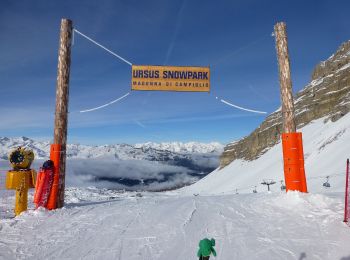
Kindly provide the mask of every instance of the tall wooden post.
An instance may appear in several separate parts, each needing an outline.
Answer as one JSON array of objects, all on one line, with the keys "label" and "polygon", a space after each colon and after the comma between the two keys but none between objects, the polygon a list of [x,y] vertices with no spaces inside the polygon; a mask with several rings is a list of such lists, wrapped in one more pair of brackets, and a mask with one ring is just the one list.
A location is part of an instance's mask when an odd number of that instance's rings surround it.
[{"label": "tall wooden post", "polygon": [[71,59],[71,53],[72,31],[73,30],[72,21],[67,19],[61,19],[59,51],[58,56],[58,67],[56,91],[56,104],[55,113],[54,136],[54,144],[57,144],[61,146],[60,153],[59,178],[57,200],[56,208],[62,208],[64,204],[65,176],[66,160],[67,126],[68,112],[69,88],[70,67]]},{"label": "tall wooden post", "polygon": [[291,133],[296,132],[296,128],[294,116],[294,108],[292,90],[292,86],[290,69],[290,65],[287,40],[286,25],[283,21],[275,25],[274,28],[275,35],[277,56],[279,69],[280,87],[282,106],[283,130],[284,133]]},{"label": "tall wooden post", "polygon": [[297,133],[296,128],[294,110],[294,105],[292,91],[292,87],[288,49],[287,35],[286,30],[286,24],[282,22],[275,24],[274,28],[279,71],[280,87],[282,106],[283,134],[282,132],[283,159],[284,161],[284,172],[286,187],[286,191],[291,190],[303,192],[307,192],[307,188],[304,164],[304,158],[302,138],[302,133]]}]

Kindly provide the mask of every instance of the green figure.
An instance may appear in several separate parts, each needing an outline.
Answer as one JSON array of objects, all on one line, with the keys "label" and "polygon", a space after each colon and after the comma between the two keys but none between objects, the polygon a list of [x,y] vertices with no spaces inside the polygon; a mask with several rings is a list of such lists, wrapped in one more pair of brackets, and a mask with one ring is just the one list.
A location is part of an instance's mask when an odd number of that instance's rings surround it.
[{"label": "green figure", "polygon": [[210,240],[206,238],[199,242],[199,249],[197,255],[199,258],[199,260],[209,260],[211,253],[216,257],[216,252],[214,248],[215,244],[215,239],[211,238],[213,239]]}]

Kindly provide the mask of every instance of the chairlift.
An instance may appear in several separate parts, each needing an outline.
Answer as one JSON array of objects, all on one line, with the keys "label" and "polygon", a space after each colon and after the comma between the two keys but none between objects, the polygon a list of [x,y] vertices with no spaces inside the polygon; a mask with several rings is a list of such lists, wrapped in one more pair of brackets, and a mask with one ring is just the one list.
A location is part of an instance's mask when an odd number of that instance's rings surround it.
[{"label": "chairlift", "polygon": [[326,176],[326,182],[323,183],[323,186],[326,188],[330,188],[331,186],[329,182],[329,176]]},{"label": "chairlift", "polygon": [[269,186],[268,187],[268,191],[270,191],[270,185],[272,185],[276,183],[274,180],[270,179],[264,179],[262,183],[261,181],[261,184]]},{"label": "chairlift", "polygon": [[284,182],[282,179],[280,182],[281,184],[281,188],[280,186],[281,190],[282,191],[286,190],[286,185],[285,187]]}]

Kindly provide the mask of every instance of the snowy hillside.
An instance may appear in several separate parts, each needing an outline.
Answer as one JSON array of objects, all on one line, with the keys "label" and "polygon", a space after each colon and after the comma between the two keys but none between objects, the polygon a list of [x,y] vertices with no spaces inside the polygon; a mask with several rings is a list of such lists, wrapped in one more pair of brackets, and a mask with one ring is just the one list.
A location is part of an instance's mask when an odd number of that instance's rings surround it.
[{"label": "snowy hillside", "polygon": [[[298,128],[302,127],[317,119],[325,118],[334,122],[338,120],[350,112],[350,40],[342,44],[330,58],[318,64],[313,71],[310,82],[301,90],[296,95],[294,99],[295,118],[295,122]],[[281,109],[277,109],[276,111],[267,116],[265,120],[253,131],[249,135],[227,145],[220,159],[220,166],[226,166],[237,159],[252,160],[256,159],[280,142],[282,130],[282,118]]]},{"label": "snowy hillside", "polygon": [[[345,171],[346,159],[350,157],[350,113],[349,113],[337,121],[332,123],[329,119],[325,124],[324,119],[319,119],[298,130],[302,132],[303,136],[305,163],[305,168],[309,192],[336,191],[344,191],[345,187]],[[259,184],[265,179],[274,179],[277,183],[270,188],[276,191],[280,189],[280,180],[284,180],[283,173],[283,163],[281,142],[257,159],[252,161],[236,160],[223,169],[214,171],[193,185],[185,188],[186,192],[192,193],[215,194],[230,192],[234,192],[245,193],[251,193],[256,185],[258,192],[267,190],[266,186]],[[328,190],[321,185],[326,181],[326,176],[329,176],[329,182],[331,186]]]}]

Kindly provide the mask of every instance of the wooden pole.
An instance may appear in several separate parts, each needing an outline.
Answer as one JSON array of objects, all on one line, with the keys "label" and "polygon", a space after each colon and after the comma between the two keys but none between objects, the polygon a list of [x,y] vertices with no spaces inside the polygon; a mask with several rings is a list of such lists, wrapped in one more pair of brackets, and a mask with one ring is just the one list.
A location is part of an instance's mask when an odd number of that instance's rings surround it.
[{"label": "wooden pole", "polygon": [[54,144],[61,144],[59,174],[59,180],[57,200],[57,208],[63,207],[64,203],[65,176],[66,160],[67,127],[68,111],[69,89],[69,79],[70,73],[71,53],[72,31],[73,30],[72,21],[67,19],[61,19],[60,38],[58,58],[58,67],[56,91],[56,106],[55,113],[54,136]]},{"label": "wooden pole", "polygon": [[286,24],[283,22],[278,22],[274,27],[275,36],[276,42],[276,48],[278,60],[279,71],[280,87],[282,106],[283,130],[284,133],[292,133],[296,132],[296,126],[294,116],[294,107],[292,91],[292,86],[290,68],[290,64],[288,50],[288,46],[286,28]]},{"label": "wooden pole", "polygon": [[286,185],[286,191],[293,190],[303,192],[307,192],[307,186],[305,174],[304,159],[302,139],[302,133],[296,133],[296,129],[293,98],[289,56],[288,51],[288,46],[286,28],[286,23],[280,22],[274,26],[274,30],[276,42],[276,47],[279,71],[280,87],[282,106],[282,112],[283,128],[282,139],[285,183]]}]

